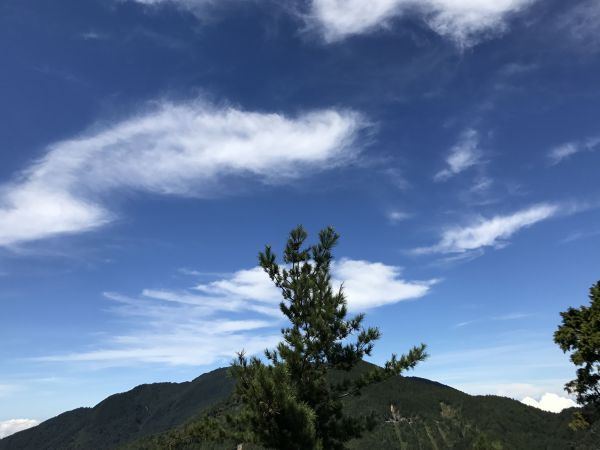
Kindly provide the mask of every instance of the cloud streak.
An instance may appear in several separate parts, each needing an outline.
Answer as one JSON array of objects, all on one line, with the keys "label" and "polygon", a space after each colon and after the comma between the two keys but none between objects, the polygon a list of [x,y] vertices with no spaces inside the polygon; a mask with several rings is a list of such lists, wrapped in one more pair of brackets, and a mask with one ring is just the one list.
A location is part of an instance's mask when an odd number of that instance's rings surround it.
[{"label": "cloud streak", "polygon": [[[227,362],[242,348],[252,355],[275,345],[280,339],[279,331],[283,318],[279,310],[281,295],[260,267],[238,271],[227,277],[179,291],[146,289],[137,297],[130,297],[115,293],[106,293],[105,297],[113,302],[111,311],[129,324],[127,333],[115,335],[95,349],[68,354],[40,357],[37,361],[54,362],[84,362],[107,366],[125,366],[138,364],[201,365]],[[339,286],[343,279],[350,310],[355,311],[378,307],[426,295],[435,281],[407,281],[402,279],[400,267],[359,260],[342,259],[333,265],[334,285]]]},{"label": "cloud streak", "polygon": [[551,204],[538,204],[508,215],[500,215],[487,219],[481,218],[464,227],[453,227],[443,232],[441,238],[437,244],[427,247],[416,248],[413,252],[417,254],[446,253],[461,253],[491,247],[499,248],[506,245],[508,239],[519,231],[552,217],[559,213],[559,206]]},{"label": "cloud streak", "polygon": [[278,114],[251,112],[233,108],[218,108],[199,102],[185,103],[162,103],[151,110],[78,137],[50,145],[45,155],[11,182],[0,187],[0,247],[68,233],[85,232],[105,225],[114,219],[114,214],[106,205],[108,195],[118,190],[133,190],[158,194],[194,197],[209,197],[224,189],[224,182],[249,180],[265,184],[281,184],[316,171],[340,166],[351,160],[356,153],[353,145],[359,131],[365,124],[360,115],[351,111],[329,109],[310,112],[291,117]]},{"label": "cloud streak", "polygon": [[279,337],[273,328],[277,321],[272,316],[269,320],[259,317],[249,318],[247,311],[253,310],[252,306],[235,301],[219,304],[213,299],[195,295],[187,291],[176,292],[151,290],[144,290],[140,297],[129,297],[114,293],[106,293],[105,297],[114,302],[111,311],[128,323],[128,333],[117,334],[102,342],[96,349],[66,354],[41,357],[36,360],[47,362],[69,362],[92,363],[101,367],[122,366],[132,366],[142,364],[161,364],[175,366],[206,365],[227,362],[239,351],[243,349],[252,354],[256,353],[275,344]]},{"label": "cloud streak", "polygon": [[600,137],[592,137],[585,140],[565,143],[552,149],[547,155],[552,165],[556,165],[566,160],[579,153],[586,152],[591,152],[600,149]]},{"label": "cloud streak", "polygon": [[532,316],[532,314],[518,313],[509,313],[504,315],[488,317],[472,319],[461,322],[455,325],[455,328],[461,328],[470,325],[484,322],[495,321],[508,321],[519,320],[527,318]]},{"label": "cloud streak", "polygon": [[435,181],[445,181],[454,176],[480,163],[482,153],[479,147],[479,135],[477,131],[472,129],[467,129],[462,134],[458,142],[450,150],[446,160],[447,167],[437,173],[434,178]]},{"label": "cloud streak", "polygon": [[388,27],[393,20],[406,15],[415,16],[422,20],[436,33],[453,41],[461,47],[467,47],[475,44],[488,35],[501,33],[507,29],[510,16],[519,13],[530,5],[535,0],[374,0],[367,2],[360,0],[313,0],[308,20],[318,28],[327,42],[339,41],[353,35],[365,34]]}]

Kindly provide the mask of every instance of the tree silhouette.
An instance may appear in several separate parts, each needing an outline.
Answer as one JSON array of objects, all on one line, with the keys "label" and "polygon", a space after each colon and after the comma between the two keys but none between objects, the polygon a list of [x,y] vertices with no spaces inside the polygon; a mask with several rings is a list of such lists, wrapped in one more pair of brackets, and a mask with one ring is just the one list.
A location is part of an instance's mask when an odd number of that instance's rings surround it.
[{"label": "tree silhouette", "polygon": [[564,386],[569,393],[576,394],[578,403],[585,407],[583,413],[576,414],[575,419],[572,423],[573,427],[578,428],[585,427],[590,419],[594,420],[600,416],[600,280],[590,288],[590,306],[582,306],[578,308],[570,308],[566,311],[561,313],[562,323],[554,334],[554,340],[564,352],[571,352],[570,360],[578,367],[576,372],[577,377]]}]

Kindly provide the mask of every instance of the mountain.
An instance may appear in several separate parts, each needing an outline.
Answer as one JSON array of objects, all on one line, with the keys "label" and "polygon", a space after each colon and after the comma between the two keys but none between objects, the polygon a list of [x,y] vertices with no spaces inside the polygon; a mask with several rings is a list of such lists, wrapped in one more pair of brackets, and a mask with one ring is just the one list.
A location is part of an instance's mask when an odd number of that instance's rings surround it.
[{"label": "mountain", "polygon": [[[572,411],[564,411],[560,414],[547,413],[507,398],[492,396],[471,396],[444,385],[417,377],[396,377],[369,387],[360,396],[349,398],[345,406],[349,414],[376,412],[378,424],[372,432],[349,444],[352,449],[512,449],[535,450],[600,449],[594,438],[599,430],[575,433],[567,427]],[[81,408],[62,414],[35,427],[0,440],[0,450],[68,450],[75,449],[98,450],[120,448],[130,450],[177,448],[182,449],[235,449],[235,443],[202,442],[202,415],[209,413],[217,416],[230,407],[228,400],[233,387],[233,381],[227,376],[226,369],[218,369],[185,383],[161,383],[139,386],[128,392],[111,396],[92,408]],[[365,362],[359,370],[365,370],[369,366]],[[245,445],[244,449],[250,450],[255,447]]]},{"label": "mountain", "polygon": [[227,376],[227,369],[219,369],[204,374],[190,382],[180,383],[160,383],[140,385],[127,392],[110,396],[92,408],[80,408],[67,412],[48,420],[33,428],[15,434],[0,440],[0,450],[26,449],[31,450],[60,450],[75,449],[96,450],[113,449],[124,443],[155,433],[160,433],[182,424],[201,413],[207,408],[227,398],[233,389],[233,380]]}]

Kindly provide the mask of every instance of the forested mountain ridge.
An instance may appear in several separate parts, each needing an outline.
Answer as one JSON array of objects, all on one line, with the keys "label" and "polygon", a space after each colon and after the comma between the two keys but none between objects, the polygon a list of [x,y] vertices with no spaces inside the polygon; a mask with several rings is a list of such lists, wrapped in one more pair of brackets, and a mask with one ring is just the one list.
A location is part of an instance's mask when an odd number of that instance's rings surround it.
[{"label": "forested mountain ridge", "polygon": [[110,396],[92,408],[79,408],[62,414],[46,421],[35,427],[0,440],[0,449],[40,449],[75,449],[98,450],[115,448],[122,444],[150,434],[162,432],[182,424],[201,413],[205,409],[227,398],[233,389],[233,380],[227,376],[227,369],[218,369],[202,375],[190,382],[178,383],[157,383],[140,385],[129,391]]},{"label": "forested mountain ridge", "polygon": [[[567,427],[572,412],[552,414],[524,405],[517,401],[497,396],[471,396],[444,385],[417,377],[396,377],[366,388],[361,396],[349,398],[345,405],[348,413],[376,413],[377,425],[373,431],[349,444],[349,448],[408,449],[521,449],[525,450],[546,449],[599,449],[593,437],[597,430],[575,433]],[[127,392],[111,396],[92,408],[79,408],[46,421],[38,426],[0,440],[0,450],[149,449],[179,448],[184,449],[235,449],[235,442],[203,442],[198,428],[204,413],[227,410],[234,381],[227,376],[227,369],[218,369],[185,383],[158,383],[139,386]]]}]

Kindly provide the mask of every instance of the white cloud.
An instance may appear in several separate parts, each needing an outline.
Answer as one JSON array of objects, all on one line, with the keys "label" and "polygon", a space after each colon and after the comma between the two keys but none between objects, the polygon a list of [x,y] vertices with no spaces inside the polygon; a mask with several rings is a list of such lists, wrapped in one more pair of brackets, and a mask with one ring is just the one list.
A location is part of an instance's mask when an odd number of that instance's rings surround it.
[{"label": "white cloud", "polygon": [[600,149],[600,137],[594,137],[581,141],[565,143],[552,149],[547,155],[553,165],[558,164],[578,153],[594,151]]},{"label": "white cloud", "polygon": [[526,397],[521,400],[522,403],[549,412],[558,413],[565,409],[573,407],[577,407],[577,403],[572,400],[572,399],[552,393],[544,393],[538,401],[530,397]]},{"label": "white cloud", "polygon": [[[564,383],[562,379],[544,379],[537,380],[533,383],[513,382],[500,382],[482,383],[478,381],[474,382],[467,382],[451,383],[452,386],[471,395],[495,395],[509,398],[520,401],[525,397],[541,397],[547,390],[558,388]],[[482,377],[489,376],[491,371],[502,372],[500,368],[495,368],[491,370],[481,372]],[[546,367],[542,364],[541,367]]]},{"label": "white cloud", "polygon": [[[277,343],[280,339],[279,328],[283,318],[279,310],[281,295],[260,267],[247,270],[240,270],[227,277],[186,290],[178,291],[147,289],[137,299],[113,293],[105,293],[106,297],[116,303],[111,312],[124,318],[129,324],[127,333],[114,336],[101,344],[102,348],[63,355],[45,356],[37,359],[42,361],[57,362],[71,361],[88,362],[111,366],[117,366],[141,363],[158,363],[174,365],[204,365],[231,360],[237,351],[244,349],[251,355]],[[399,267],[365,261],[343,259],[333,265],[334,285],[339,286],[343,279],[350,310],[362,310],[421,297],[428,293],[433,281],[419,282],[402,280]]]},{"label": "white cloud", "polygon": [[357,0],[313,0],[310,18],[318,23],[326,40],[331,42],[343,39],[350,35],[361,34],[377,28],[385,27],[391,19],[403,13],[403,7],[410,2],[399,0],[376,0],[368,2]]},{"label": "white cloud", "polygon": [[412,216],[412,214],[401,211],[396,210],[392,210],[387,212],[387,217],[390,223],[395,224],[409,219],[414,216]]},{"label": "white cloud", "polygon": [[436,174],[434,178],[437,181],[444,181],[474,166],[480,162],[481,154],[479,147],[479,136],[476,130],[470,129],[466,129],[462,134],[457,144],[452,147],[446,159],[447,167]]},{"label": "white cloud", "polygon": [[467,226],[451,228],[444,232],[439,242],[433,246],[418,248],[413,251],[418,254],[437,253],[460,253],[490,247],[500,247],[506,244],[506,240],[519,231],[556,215],[559,211],[558,206],[550,204],[539,204],[509,215],[497,216],[487,219],[482,218]]},{"label": "white cloud", "polygon": [[574,143],[566,143],[554,148],[549,152],[548,156],[554,164],[556,164],[580,151],[579,146]]},{"label": "white cloud", "polygon": [[362,34],[387,27],[392,20],[406,14],[415,14],[424,20],[433,31],[456,42],[459,46],[469,46],[478,42],[484,35],[499,33],[506,29],[509,16],[522,11],[535,0],[373,0],[369,1],[359,0],[313,0],[309,20],[316,23],[325,39],[330,42],[341,40],[351,35]]},{"label": "white cloud", "polygon": [[[507,29],[510,16],[521,12],[537,0],[360,0],[311,0],[309,11],[304,15],[309,27],[316,28],[327,42],[339,41],[353,35],[363,34],[388,27],[393,20],[404,15],[413,15],[426,23],[428,27],[438,34],[453,41],[461,47],[472,46],[487,36],[502,33]],[[186,9],[194,13],[201,19],[205,16],[207,7],[223,4],[223,0],[219,2],[215,0],[133,0],[143,5],[157,5],[172,4]]]},{"label": "white cloud", "polygon": [[12,420],[0,421],[0,439],[4,438],[15,433],[38,425],[40,422],[36,420],[30,419],[10,419]]},{"label": "white cloud", "polygon": [[428,293],[435,280],[422,282],[406,281],[401,278],[401,269],[396,266],[391,266],[380,263],[360,260],[342,259],[333,266],[334,284],[339,285],[342,281],[350,310],[359,311],[394,303],[405,300],[419,298]]},{"label": "white cloud", "polygon": [[471,383],[460,383],[453,386],[472,395],[495,395],[517,399],[522,398],[527,395],[541,395],[544,389],[534,384],[513,382],[501,383],[483,383],[477,382]]},{"label": "white cloud", "polygon": [[149,111],[76,138],[59,142],[48,147],[47,153],[19,176],[17,180],[0,187],[0,247],[62,234],[87,231],[104,225],[114,218],[105,206],[107,195],[116,190],[130,189],[168,195],[205,197],[215,195],[218,189],[223,190],[225,180],[249,178],[265,184],[284,183],[313,171],[333,168],[348,162],[355,154],[352,146],[358,130],[365,125],[360,116],[352,111],[320,110],[291,117],[275,114],[249,112],[234,108],[215,108],[202,102],[181,104],[163,103]]},{"label": "white cloud", "polygon": [[261,267],[256,267],[252,269],[237,271],[229,278],[219,280],[206,284],[197,285],[195,289],[204,293],[218,297],[222,297],[262,302],[278,305],[280,298],[279,292],[273,285],[271,281]]},{"label": "white cloud", "polygon": [[[382,263],[343,258],[332,265],[332,284],[337,287],[343,283],[349,309],[354,312],[394,303],[404,300],[418,298],[426,295],[435,280],[422,282],[412,281],[406,281],[401,278],[401,269],[396,266],[386,265]],[[232,277],[196,287],[201,292],[223,298],[250,301],[278,305],[281,299],[280,293],[274,286],[260,267],[254,269],[238,271]]]},{"label": "white cloud", "polygon": [[432,29],[441,35],[452,39],[462,46],[468,46],[478,42],[482,35],[499,33],[505,31],[509,16],[520,12],[531,4],[535,0],[431,0],[426,20]]}]

